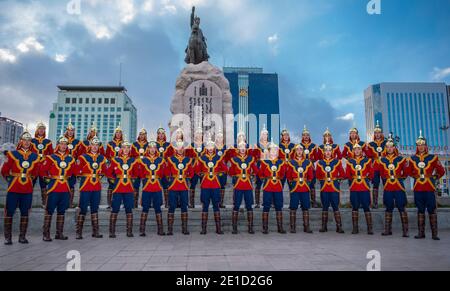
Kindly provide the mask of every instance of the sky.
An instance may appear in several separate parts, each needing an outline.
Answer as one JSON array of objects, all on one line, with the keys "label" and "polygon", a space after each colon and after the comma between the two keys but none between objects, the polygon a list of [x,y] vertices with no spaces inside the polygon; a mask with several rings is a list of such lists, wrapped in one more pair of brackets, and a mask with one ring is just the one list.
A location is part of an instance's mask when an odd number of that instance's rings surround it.
[{"label": "sky", "polygon": [[307,125],[318,142],[326,126],[332,130],[337,141],[343,144],[351,127],[357,126],[365,137],[364,101],[363,92],[368,86],[381,82],[450,82],[450,0],[381,0],[381,14],[368,14],[367,9],[368,0],[123,0],[62,0],[58,1],[0,0],[0,113],[30,126],[30,130],[40,120],[48,121],[49,113],[57,96],[57,85],[119,85],[119,65],[123,64],[122,83],[138,109],[138,129],[143,125],[153,130],[170,119],[170,103],[175,90],[175,82],[184,65],[184,52],[190,33],[190,11],[193,4],[202,20],[201,27],[207,39],[211,63],[217,66],[244,66],[261,67],[268,73],[279,73],[281,121],[295,136]]}]

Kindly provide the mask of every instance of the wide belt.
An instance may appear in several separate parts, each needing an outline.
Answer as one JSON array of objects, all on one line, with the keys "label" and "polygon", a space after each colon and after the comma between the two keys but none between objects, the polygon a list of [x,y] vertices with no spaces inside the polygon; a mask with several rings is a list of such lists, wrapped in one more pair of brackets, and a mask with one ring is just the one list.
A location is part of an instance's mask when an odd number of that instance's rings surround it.
[{"label": "wide belt", "polygon": [[22,179],[27,178],[33,178],[32,176],[28,174],[23,174],[25,173],[21,174],[13,173],[14,174],[9,175],[13,177],[24,178]]},{"label": "wide belt", "polygon": [[68,180],[69,177],[61,176],[51,176],[48,178],[55,180],[64,181]]}]

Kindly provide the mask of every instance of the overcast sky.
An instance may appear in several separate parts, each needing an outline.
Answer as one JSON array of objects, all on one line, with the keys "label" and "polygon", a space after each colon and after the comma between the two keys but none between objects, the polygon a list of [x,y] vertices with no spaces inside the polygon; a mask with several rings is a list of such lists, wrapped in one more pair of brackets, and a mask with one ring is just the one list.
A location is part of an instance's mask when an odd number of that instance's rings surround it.
[{"label": "overcast sky", "polygon": [[169,107],[177,76],[183,67],[184,52],[190,32],[189,21],[191,5],[196,5],[198,14],[202,19],[201,27],[208,40],[210,62],[217,66],[250,66],[263,67],[266,72],[279,73],[281,122],[297,133],[307,124],[317,141],[327,126],[333,131],[338,142],[344,142],[349,128],[354,124],[365,134],[363,91],[372,83],[399,81],[442,81],[450,83],[450,0],[381,0],[381,15],[369,15],[366,10],[367,0],[241,0],[81,0],[81,14],[69,14],[66,7],[70,0],[26,1],[0,0],[0,113],[32,126],[40,119],[48,122],[49,111],[57,95],[57,85],[117,85],[119,81],[119,64],[123,63],[123,82],[138,109],[138,129],[144,124],[149,129],[154,129],[161,123],[166,124],[170,116]]}]

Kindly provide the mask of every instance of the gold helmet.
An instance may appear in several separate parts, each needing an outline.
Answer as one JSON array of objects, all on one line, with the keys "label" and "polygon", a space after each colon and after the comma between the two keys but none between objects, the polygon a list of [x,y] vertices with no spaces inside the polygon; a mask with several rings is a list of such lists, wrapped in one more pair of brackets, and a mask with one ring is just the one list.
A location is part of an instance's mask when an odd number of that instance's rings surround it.
[{"label": "gold helmet", "polygon": [[355,127],[354,127],[350,129],[349,134],[354,133],[359,134],[359,132],[357,128]]},{"label": "gold helmet", "polygon": [[96,136],[94,136],[89,142],[90,145],[100,145],[101,142],[100,141],[98,137]]},{"label": "gold helmet", "polygon": [[383,131],[379,123],[379,119],[378,121],[377,119],[376,124],[374,131],[376,134],[376,132],[380,133],[384,132]]},{"label": "gold helmet", "polygon": [[139,132],[139,134],[143,134],[147,135],[147,132],[145,128],[144,129],[144,125]]},{"label": "gold helmet", "polygon": [[21,134],[20,139],[21,140],[25,141],[29,141],[32,140],[32,135],[29,133],[27,127],[24,132]]},{"label": "gold helmet", "polygon": [[331,136],[332,134],[328,127],[327,127],[324,133],[323,132],[323,136]]},{"label": "gold helmet", "polygon": [[97,132],[97,128],[96,127],[95,122],[92,122],[92,124],[90,128],[91,133],[93,130],[93,132]]},{"label": "gold helmet", "polygon": [[42,128],[46,129],[46,125],[42,122],[44,121],[39,121],[36,126],[36,130]]},{"label": "gold helmet", "polygon": [[304,125],[304,128],[302,132],[302,136],[304,134],[308,134],[309,136],[310,132],[309,130],[308,130],[306,125]]},{"label": "gold helmet", "polygon": [[122,132],[122,130],[120,122],[119,123],[117,127],[116,127],[114,131],[115,133],[118,132]]},{"label": "gold helmet", "polygon": [[295,144],[297,145],[293,148],[296,150],[299,148],[304,149],[303,145],[299,144]]},{"label": "gold helmet", "polygon": [[416,140],[416,144],[417,146],[422,145],[427,145],[427,140],[423,137],[422,132],[422,130],[420,130],[420,133],[418,139]]},{"label": "gold helmet", "polygon": [[75,128],[72,123],[72,121],[73,120],[69,119],[69,122],[66,128],[66,130],[75,130]]}]

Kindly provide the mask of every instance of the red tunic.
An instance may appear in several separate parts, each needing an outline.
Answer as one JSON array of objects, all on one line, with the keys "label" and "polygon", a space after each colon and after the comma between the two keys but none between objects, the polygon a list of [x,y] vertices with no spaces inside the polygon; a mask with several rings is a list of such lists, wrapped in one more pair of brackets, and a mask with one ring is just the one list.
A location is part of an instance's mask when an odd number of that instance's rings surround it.
[{"label": "red tunic", "polygon": [[251,177],[258,175],[259,169],[258,171],[256,159],[252,156],[247,155],[243,156],[239,155],[234,157],[230,160],[230,167],[228,173],[233,179],[234,190],[254,190],[251,182]]},{"label": "red tunic", "polygon": [[310,191],[309,183],[314,177],[314,167],[313,163],[309,160],[305,159],[297,159],[293,160],[290,160],[288,166],[287,174],[287,178],[291,185],[291,193],[304,193]]},{"label": "red tunic", "polygon": [[220,156],[215,153],[211,155],[206,152],[206,153],[200,156],[195,167],[195,173],[201,177],[201,189],[220,189],[221,185],[219,180],[219,176],[226,175],[228,170],[226,165]]},{"label": "red tunic", "polygon": [[43,161],[44,161],[46,156],[48,156],[54,153],[52,142],[50,140],[43,137],[39,137],[37,138],[33,138],[31,144],[31,151],[37,154],[42,162]]},{"label": "red tunic", "polygon": [[114,180],[113,194],[118,193],[133,193],[134,191],[133,184],[132,180],[139,176],[140,166],[139,161],[131,157],[126,157],[122,156],[120,157],[116,157],[111,159],[107,172],[107,178]]},{"label": "red tunic", "polygon": [[[332,149],[332,158],[337,159],[342,159],[342,154],[340,150],[339,145],[335,144],[333,144],[331,145]],[[319,146],[317,152],[317,160],[323,160],[325,157],[325,145],[323,144]]]},{"label": "red tunic", "polygon": [[120,140],[114,140],[107,143],[106,152],[105,157],[109,160],[111,160],[113,158],[118,156],[121,146],[122,141]]},{"label": "red tunic", "polygon": [[88,192],[101,191],[101,181],[102,177],[106,175],[107,171],[107,160],[103,155],[90,153],[81,155],[78,159],[76,169],[76,174],[80,179],[80,192]]},{"label": "red tunic", "polygon": [[[88,148],[90,144],[91,143],[87,140],[83,140],[85,141],[82,141],[79,147],[79,156],[88,152]],[[99,154],[105,156],[105,151],[103,146],[102,143],[100,143],[99,148]]]},{"label": "red tunic", "polygon": [[386,157],[382,157],[377,164],[377,169],[380,173],[380,176],[383,181],[384,185],[384,191],[405,191],[404,180],[408,175],[407,162],[406,158],[393,154],[395,155],[387,155]]},{"label": "red tunic", "polygon": [[411,157],[409,164],[409,174],[414,180],[414,192],[434,192],[436,189],[435,183],[445,174],[445,170],[439,161],[438,156],[433,155],[429,154],[425,154],[421,155],[415,155]]},{"label": "red tunic", "polygon": [[61,155],[60,153],[56,153],[46,157],[40,168],[40,176],[45,179],[49,179],[49,182],[47,186],[47,193],[64,193],[70,191],[69,186],[68,179],[74,174],[76,170],[76,166],[75,159],[67,154]]},{"label": "red tunic", "polygon": [[166,176],[168,178],[169,184],[168,191],[187,191],[189,188],[187,179],[188,180],[192,178],[195,170],[194,165],[195,160],[185,156],[181,156],[177,154],[167,159]]},{"label": "red tunic", "polygon": [[317,162],[316,169],[316,177],[321,183],[321,192],[340,192],[340,180],[345,179],[346,175],[344,169],[343,169],[341,160],[335,159],[324,159],[326,160],[321,160]]},{"label": "red tunic", "polygon": [[166,164],[164,160],[158,154],[154,156],[146,156],[140,161],[141,165],[140,178],[143,179],[143,192],[161,192],[163,189],[161,182],[161,180],[164,176],[166,169]]},{"label": "red tunic", "polygon": [[286,163],[283,160],[279,159],[271,162],[271,160],[261,161],[261,164],[259,173],[259,177],[263,180],[263,185],[262,190],[268,192],[283,192],[283,186],[281,181],[285,178],[287,169]]},{"label": "red tunic", "polygon": [[[342,153],[342,157],[348,160],[349,159],[353,157],[353,148],[356,143],[348,142],[344,145],[344,149]],[[370,153],[368,153],[368,151],[367,144],[366,144],[362,141],[358,141],[357,143],[361,146],[363,151],[366,156],[370,157]]]},{"label": "red tunic", "polygon": [[40,164],[39,160],[38,155],[34,153],[29,150],[25,152],[24,150],[20,149],[17,151],[7,152],[6,156],[7,160],[2,166],[1,173],[4,178],[8,178],[8,187],[7,192],[22,194],[33,194],[33,179],[39,175],[39,168]]},{"label": "red tunic", "polygon": [[131,156],[135,158],[142,158],[146,152],[149,143],[147,141],[141,142],[142,141],[137,141],[133,143],[131,150]]},{"label": "red tunic", "polygon": [[[313,163],[318,160],[318,148],[314,143],[310,142],[306,143],[307,142],[302,142],[301,145],[303,146],[304,150],[304,154],[306,159],[311,161]],[[291,156],[293,160],[295,156],[295,153],[294,152]]]},{"label": "red tunic", "polygon": [[346,168],[346,176],[349,181],[350,185],[349,189],[353,192],[363,192],[370,191],[370,182],[373,178],[373,168],[371,159],[364,157],[354,158],[349,159]]}]

